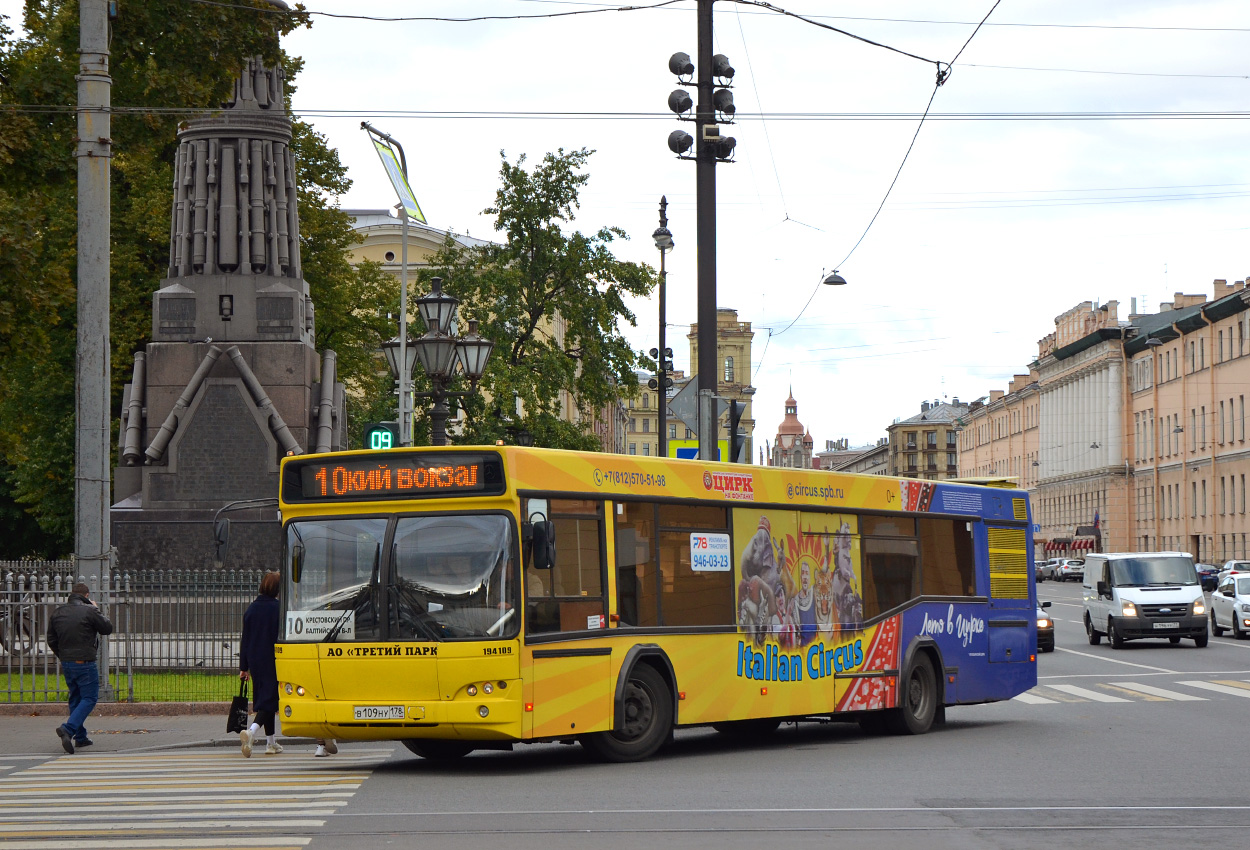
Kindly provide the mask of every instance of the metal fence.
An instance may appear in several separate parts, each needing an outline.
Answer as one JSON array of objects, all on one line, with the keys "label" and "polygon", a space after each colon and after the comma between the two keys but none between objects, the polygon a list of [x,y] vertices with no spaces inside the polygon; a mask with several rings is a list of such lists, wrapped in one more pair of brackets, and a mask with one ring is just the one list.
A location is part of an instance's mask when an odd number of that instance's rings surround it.
[{"label": "metal fence", "polygon": [[75,581],[84,581],[91,589],[91,595],[114,625],[114,634],[101,639],[101,701],[225,701],[237,692],[238,644],[244,610],[256,596],[262,570],[151,570],[129,571],[113,575],[104,589],[98,577],[73,577],[73,561],[56,562],[0,562],[0,694],[0,702],[54,702],[68,698],[58,661],[46,644],[47,626],[52,612],[67,599]]}]

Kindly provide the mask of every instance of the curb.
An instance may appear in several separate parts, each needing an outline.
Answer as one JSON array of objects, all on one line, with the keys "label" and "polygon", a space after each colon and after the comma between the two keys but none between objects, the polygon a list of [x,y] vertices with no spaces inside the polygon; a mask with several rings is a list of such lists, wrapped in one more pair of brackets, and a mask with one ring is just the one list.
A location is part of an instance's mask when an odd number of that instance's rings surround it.
[{"label": "curb", "polygon": [[[219,715],[224,718],[230,707],[230,702],[157,702],[153,703],[101,702],[91,711],[94,716],[172,716],[195,715]],[[63,702],[49,703],[0,703],[0,716],[66,716],[68,706]]]}]

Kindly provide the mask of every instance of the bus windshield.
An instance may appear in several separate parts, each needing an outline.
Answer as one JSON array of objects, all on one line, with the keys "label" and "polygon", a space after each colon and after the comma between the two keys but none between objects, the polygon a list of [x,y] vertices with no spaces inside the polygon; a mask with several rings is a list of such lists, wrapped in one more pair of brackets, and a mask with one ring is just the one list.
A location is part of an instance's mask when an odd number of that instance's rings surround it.
[{"label": "bus windshield", "polygon": [[[286,532],[287,575],[291,576],[284,640],[337,641],[395,639],[438,640],[449,638],[488,638],[516,636],[519,626],[514,607],[518,599],[512,524],[506,515],[497,514],[402,517],[389,521],[394,527],[388,558],[384,552],[388,523],[383,517],[304,520],[289,523]],[[298,555],[299,569],[293,567]]]},{"label": "bus windshield", "polygon": [[438,639],[446,637],[513,637],[520,628],[514,605],[517,601],[517,577],[511,521],[504,515],[448,515],[399,518],[392,548],[394,605],[392,623],[393,638]]},{"label": "bus windshield", "polygon": [[1134,558],[1110,561],[1112,584],[1118,587],[1139,587],[1161,585],[1194,585],[1198,583],[1195,567],[1189,558],[1181,557],[1162,557],[1158,558]]}]

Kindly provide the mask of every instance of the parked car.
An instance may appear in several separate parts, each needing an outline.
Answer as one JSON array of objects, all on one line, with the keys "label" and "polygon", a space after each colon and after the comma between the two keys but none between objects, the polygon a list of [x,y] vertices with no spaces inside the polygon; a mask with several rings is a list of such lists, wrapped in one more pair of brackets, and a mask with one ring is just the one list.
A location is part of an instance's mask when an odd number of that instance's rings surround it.
[{"label": "parked car", "polygon": [[1051,601],[1040,602],[1037,608],[1037,618],[1038,648],[1039,652],[1053,652],[1055,644],[1054,621],[1043,609],[1051,607]]},{"label": "parked car", "polygon": [[1227,629],[1231,629],[1235,639],[1245,639],[1250,632],[1250,572],[1244,573],[1231,573],[1221,580],[1211,598],[1210,609],[1210,620],[1211,632],[1218,637]]},{"label": "parked car", "polygon": [[1219,583],[1219,575],[1222,569],[1216,565],[1199,563],[1195,565],[1200,581],[1202,589],[1207,592],[1214,591]]},{"label": "parked car", "polygon": [[1056,567],[1056,574],[1057,580],[1066,581],[1070,580],[1081,581],[1083,577],[1085,561],[1081,559],[1064,559],[1061,564]]},{"label": "parked car", "polygon": [[1056,570],[1058,566],[1064,559],[1058,558],[1052,558],[1043,562],[1036,568],[1035,572],[1037,581],[1056,580],[1057,576]]},{"label": "parked car", "polygon": [[1245,573],[1250,572],[1250,560],[1227,560],[1224,564],[1217,577],[1221,582],[1227,575],[1238,572]]}]

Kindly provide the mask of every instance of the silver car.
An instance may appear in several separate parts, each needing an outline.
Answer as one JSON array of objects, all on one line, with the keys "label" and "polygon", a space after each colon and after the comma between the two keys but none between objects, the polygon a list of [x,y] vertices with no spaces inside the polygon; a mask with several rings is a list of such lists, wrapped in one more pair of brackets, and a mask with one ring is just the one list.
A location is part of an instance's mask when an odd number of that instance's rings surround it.
[{"label": "silver car", "polygon": [[1245,639],[1250,632],[1250,573],[1233,573],[1224,577],[1217,586],[1211,597],[1210,618],[1211,632],[1218,637],[1228,628],[1236,639]]}]

